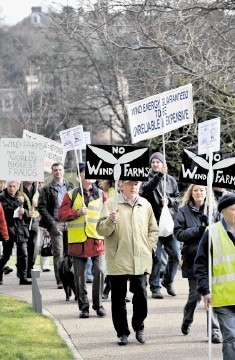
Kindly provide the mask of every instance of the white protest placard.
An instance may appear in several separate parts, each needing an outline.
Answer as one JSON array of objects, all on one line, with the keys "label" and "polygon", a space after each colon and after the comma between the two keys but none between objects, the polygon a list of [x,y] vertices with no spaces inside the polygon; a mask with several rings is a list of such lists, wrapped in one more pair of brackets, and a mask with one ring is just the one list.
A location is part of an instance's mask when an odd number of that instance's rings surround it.
[{"label": "white protest placard", "polygon": [[61,131],[60,132],[61,143],[62,143],[64,150],[68,151],[78,149],[82,147],[85,143],[83,128],[83,126],[82,125],[78,125],[75,127],[71,128]]},{"label": "white protest placard", "polygon": [[216,152],[220,150],[220,118],[216,118],[198,124],[198,153],[199,155],[208,153],[209,152]]},{"label": "white protest placard", "polygon": [[82,146],[78,147],[82,150],[86,150],[86,145],[91,144],[91,141],[90,132],[88,132],[84,131],[83,133],[84,137],[84,141],[85,141],[82,145]]},{"label": "white protest placard", "polygon": [[158,94],[127,105],[128,115],[131,135],[132,143],[134,143],[155,137],[189,124],[193,123],[193,108],[192,89],[192,85],[190,84],[159,94]]},{"label": "white protest placard", "polygon": [[62,145],[62,144],[38,134],[33,133],[26,130],[23,130],[23,138],[26,139],[33,139],[44,142],[44,171],[50,173],[52,172],[51,167],[54,163],[61,163],[64,165],[66,154]]},{"label": "white protest placard", "polygon": [[0,174],[0,178],[8,181],[12,180],[25,181],[33,181],[44,182],[44,142],[37,140],[31,140],[19,138],[1,138],[0,145],[1,161]]}]

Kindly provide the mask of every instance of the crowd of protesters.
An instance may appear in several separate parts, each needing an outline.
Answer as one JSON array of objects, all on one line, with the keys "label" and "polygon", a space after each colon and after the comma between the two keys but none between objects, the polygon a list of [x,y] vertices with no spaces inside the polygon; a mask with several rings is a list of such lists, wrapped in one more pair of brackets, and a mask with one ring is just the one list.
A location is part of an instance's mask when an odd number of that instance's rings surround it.
[{"label": "crowd of protesters", "polygon": [[[59,272],[60,265],[65,255],[72,257],[78,305],[80,318],[89,318],[90,310],[87,288],[87,265],[91,260],[92,268],[92,308],[100,318],[107,315],[101,299],[107,299],[111,290],[111,301],[112,319],[119,345],[127,345],[130,332],[127,318],[126,299],[128,284],[130,292],[133,293],[132,302],[133,306],[132,325],[138,342],[145,343],[144,321],[147,316],[147,285],[149,284],[153,299],[163,300],[162,286],[170,296],[178,296],[173,282],[180,262],[183,277],[188,279],[189,291],[187,302],[184,307],[181,331],[184,335],[188,335],[193,321],[195,309],[202,295],[206,306],[212,305],[212,343],[223,343],[223,360],[233,360],[235,356],[235,195],[223,189],[215,188],[213,198],[213,219],[208,220],[207,187],[196,184],[190,185],[181,199],[176,180],[169,174],[163,154],[156,152],[151,155],[149,177],[147,181],[142,183],[134,180],[119,181],[117,195],[114,189],[114,184],[85,179],[85,163],[79,163],[78,173],[79,187],[75,186],[64,178],[64,167],[60,162],[52,165],[52,181],[40,189],[37,183],[24,182],[21,190],[18,181],[8,181],[3,187],[0,197],[0,227],[2,250],[0,261],[0,285],[4,285],[3,275],[7,273],[7,263],[11,256],[14,245],[16,245],[16,267],[20,285],[31,285],[31,271],[34,267],[38,251],[38,239],[43,230],[49,234],[52,244],[54,272],[58,289],[63,288]],[[166,237],[159,236],[159,221],[164,204],[168,206],[174,221],[174,232]],[[212,244],[210,249],[212,260],[212,290],[209,286],[208,267],[208,224],[212,224]],[[162,272],[163,250],[165,266]],[[50,271],[49,263],[44,271]]]}]

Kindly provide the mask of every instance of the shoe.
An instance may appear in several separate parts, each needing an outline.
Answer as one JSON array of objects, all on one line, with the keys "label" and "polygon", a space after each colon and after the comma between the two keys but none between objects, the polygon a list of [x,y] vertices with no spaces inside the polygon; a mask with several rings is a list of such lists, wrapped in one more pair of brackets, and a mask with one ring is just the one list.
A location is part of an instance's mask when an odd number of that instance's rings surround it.
[{"label": "shoe", "polygon": [[96,312],[98,316],[103,317],[107,316],[106,315],[106,311],[103,306],[101,306],[98,308],[97,308],[93,306],[93,308]]},{"label": "shoe", "polygon": [[212,337],[212,343],[217,344],[222,343],[222,340],[219,334],[214,334]]},{"label": "shoe", "polygon": [[163,282],[162,281],[161,285],[166,288],[168,294],[172,296],[176,296],[176,292],[175,291],[173,285],[170,284],[168,285]]},{"label": "shoe", "polygon": [[188,335],[190,332],[190,326],[192,325],[188,324],[184,324],[184,322],[181,327],[181,330],[184,335]]},{"label": "shoe", "polygon": [[153,291],[152,294],[152,298],[157,299],[163,299],[164,297],[162,293],[161,294],[160,290],[156,290],[158,291]]},{"label": "shoe", "polygon": [[5,266],[3,270],[4,274],[6,275],[12,272],[14,270],[8,266]]},{"label": "shoe", "polygon": [[146,338],[144,332],[144,330],[140,330],[136,331],[136,337],[137,341],[141,343],[145,343],[146,342]]},{"label": "shoe", "polygon": [[123,335],[119,338],[118,345],[119,345],[123,346],[121,345],[127,345],[128,341],[128,337],[125,335]]},{"label": "shoe", "polygon": [[79,318],[89,318],[89,312],[85,310],[83,311],[84,310],[80,311]]},{"label": "shoe", "polygon": [[42,272],[50,272],[52,270],[48,268],[46,268],[42,270],[44,271]]},{"label": "shoe", "polygon": [[32,283],[30,280],[26,279],[20,279],[19,285],[31,285]]},{"label": "shoe", "polygon": [[57,289],[63,289],[63,285],[62,282],[59,281],[57,284]]},{"label": "shoe", "polygon": [[132,301],[127,297],[125,297],[125,302],[128,303]]},{"label": "shoe", "polygon": [[104,291],[102,295],[102,299],[106,300],[107,298],[108,300],[109,293]]}]

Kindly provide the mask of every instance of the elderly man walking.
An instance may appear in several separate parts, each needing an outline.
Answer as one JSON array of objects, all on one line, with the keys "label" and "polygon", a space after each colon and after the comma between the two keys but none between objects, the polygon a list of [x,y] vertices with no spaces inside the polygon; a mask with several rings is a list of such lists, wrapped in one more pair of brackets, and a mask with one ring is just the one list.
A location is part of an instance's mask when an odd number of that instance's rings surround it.
[{"label": "elderly man walking", "polygon": [[99,220],[97,224],[97,233],[105,237],[105,254],[107,270],[111,286],[111,298],[112,316],[113,324],[119,338],[118,345],[127,345],[130,332],[127,319],[127,312],[126,305],[127,281],[130,280],[130,290],[133,294],[132,302],[133,306],[132,326],[135,332],[136,338],[140,343],[145,343],[144,321],[147,316],[147,274],[151,273],[152,263],[152,253],[155,252],[158,233],[158,229],[152,208],[149,202],[138,195],[140,186],[140,182],[136,181],[119,181],[120,193],[117,200],[117,208],[114,208],[115,198],[111,197],[105,203]]}]

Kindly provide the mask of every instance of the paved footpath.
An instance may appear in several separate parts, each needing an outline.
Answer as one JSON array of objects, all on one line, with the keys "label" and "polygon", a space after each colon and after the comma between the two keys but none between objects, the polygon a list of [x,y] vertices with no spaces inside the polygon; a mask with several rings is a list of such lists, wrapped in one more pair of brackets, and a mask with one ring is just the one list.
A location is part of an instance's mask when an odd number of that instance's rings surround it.
[{"label": "paved footpath", "polygon": [[[115,332],[113,327],[111,318],[110,299],[105,300],[103,304],[107,312],[107,317],[103,318],[98,318],[94,310],[90,309],[90,318],[86,319],[78,319],[78,312],[79,314],[77,303],[73,300],[65,301],[65,295],[64,290],[57,289],[53,271],[45,273],[41,273],[38,282],[42,298],[43,313],[51,315],[58,325],[59,333],[63,336],[74,353],[74,358],[82,360],[103,360],[107,359],[118,360],[194,360],[204,360],[209,359],[208,354],[208,346],[206,330],[206,314],[202,302],[198,307],[195,314],[194,322],[191,328],[191,333],[187,336],[182,335],[180,328],[181,327],[183,307],[187,298],[187,280],[181,278],[181,274],[178,270],[175,283],[175,288],[178,295],[174,297],[169,296],[164,288],[162,291],[165,295],[164,300],[152,299],[150,291],[148,293],[148,317],[145,322],[145,329],[147,340],[146,344],[140,344],[136,341],[133,330],[129,337],[129,342],[127,346],[118,346]],[[0,294],[5,295],[14,296],[27,302],[32,303],[32,293],[31,286],[19,286],[15,271],[4,277],[4,283],[0,288]],[[218,360],[222,359],[222,344],[212,344],[212,360]],[[131,324],[132,303],[127,303],[129,324]],[[91,284],[87,284],[89,293],[89,297],[91,300]],[[127,295],[131,300],[131,292]]]}]

